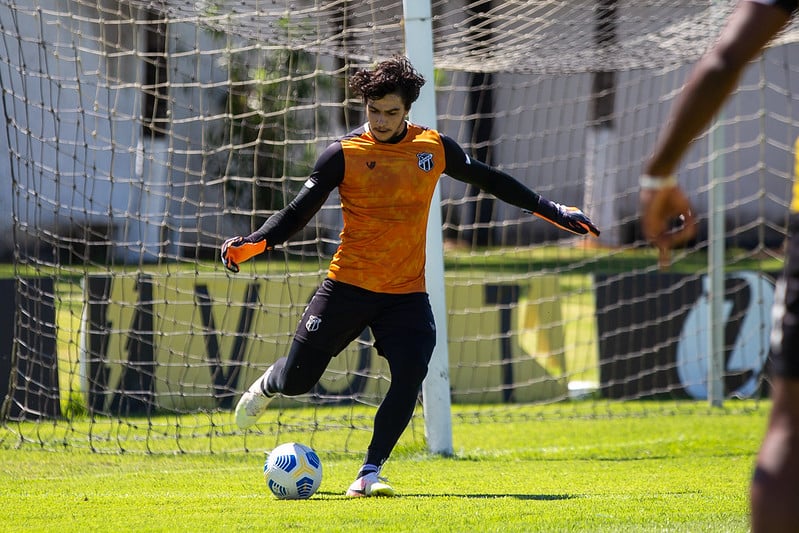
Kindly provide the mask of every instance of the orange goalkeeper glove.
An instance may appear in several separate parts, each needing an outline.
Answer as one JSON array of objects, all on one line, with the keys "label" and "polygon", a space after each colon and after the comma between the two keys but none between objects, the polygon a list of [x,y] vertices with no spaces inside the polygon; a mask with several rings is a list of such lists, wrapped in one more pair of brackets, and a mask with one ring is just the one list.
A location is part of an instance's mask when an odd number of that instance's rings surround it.
[{"label": "orange goalkeeper glove", "polygon": [[578,235],[590,234],[597,238],[601,232],[579,208],[566,206],[547,200],[542,197],[539,201],[539,205],[535,212],[525,211],[531,213],[562,229]]},{"label": "orange goalkeeper glove", "polygon": [[221,258],[223,263],[227,269],[235,273],[239,272],[239,264],[244,262],[265,251],[267,247],[267,241],[263,240],[256,242],[252,242],[246,238],[239,236],[227,239],[222,245],[221,250]]}]

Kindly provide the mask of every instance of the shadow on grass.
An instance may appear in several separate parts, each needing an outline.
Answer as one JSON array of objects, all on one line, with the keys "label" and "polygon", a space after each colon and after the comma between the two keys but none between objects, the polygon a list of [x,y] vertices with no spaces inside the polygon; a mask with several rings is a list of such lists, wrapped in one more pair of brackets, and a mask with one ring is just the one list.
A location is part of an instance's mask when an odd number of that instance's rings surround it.
[{"label": "shadow on grass", "polygon": [[428,495],[419,494],[408,496],[421,497],[449,497],[469,499],[490,499],[511,498],[521,500],[548,501],[565,500],[582,497],[578,495],[564,494],[450,494],[444,495],[426,494]]},{"label": "shadow on grass", "polygon": [[[414,494],[407,494],[403,493],[392,497],[376,497],[367,499],[384,499],[407,498],[424,498],[428,499],[439,498],[483,499],[494,499],[511,498],[519,500],[546,501],[568,500],[582,497],[581,495],[571,494],[513,494],[509,493],[501,494],[459,494],[455,493],[447,494],[424,494],[420,493]],[[338,492],[326,491],[319,491],[315,494],[323,496],[323,499],[351,499],[356,500],[362,498],[354,498],[348,497]]]}]

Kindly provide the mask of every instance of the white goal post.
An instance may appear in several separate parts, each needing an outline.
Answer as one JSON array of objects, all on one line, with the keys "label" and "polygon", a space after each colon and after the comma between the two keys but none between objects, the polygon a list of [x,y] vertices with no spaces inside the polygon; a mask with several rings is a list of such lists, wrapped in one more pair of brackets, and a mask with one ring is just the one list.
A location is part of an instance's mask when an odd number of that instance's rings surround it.
[{"label": "white goal post", "polygon": [[[440,199],[440,184],[434,193],[427,231],[426,266],[427,288],[436,323],[436,345],[423,386],[423,398],[426,434],[428,448],[431,452],[446,455],[453,454],[447,324],[443,248],[441,228]],[[420,124],[435,128],[437,121],[434,85],[434,69],[432,31],[432,12],[428,1],[403,0],[406,53],[411,61],[428,82],[421,90],[419,98],[412,108],[410,118]]]}]

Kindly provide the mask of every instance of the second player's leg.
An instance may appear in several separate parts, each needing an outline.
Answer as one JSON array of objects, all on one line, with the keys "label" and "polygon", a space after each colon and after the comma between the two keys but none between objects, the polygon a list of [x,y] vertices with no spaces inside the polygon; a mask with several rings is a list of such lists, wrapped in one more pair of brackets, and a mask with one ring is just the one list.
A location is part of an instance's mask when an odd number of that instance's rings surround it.
[{"label": "second player's leg", "polygon": [[796,500],[799,493],[799,379],[791,379],[775,376],[773,380],[772,395],[773,403],[767,431],[758,453],[757,462],[750,489],[752,528],[753,533],[767,532],[771,533],[794,532],[799,528],[799,507]]},{"label": "second player's leg", "polygon": [[783,276],[778,282],[773,313],[772,344],[770,358],[772,377],[772,405],[767,430],[759,451],[750,490],[752,533],[769,532],[791,532],[799,530],[799,507],[796,502],[799,491],[799,214],[792,212],[789,222],[789,236]]}]

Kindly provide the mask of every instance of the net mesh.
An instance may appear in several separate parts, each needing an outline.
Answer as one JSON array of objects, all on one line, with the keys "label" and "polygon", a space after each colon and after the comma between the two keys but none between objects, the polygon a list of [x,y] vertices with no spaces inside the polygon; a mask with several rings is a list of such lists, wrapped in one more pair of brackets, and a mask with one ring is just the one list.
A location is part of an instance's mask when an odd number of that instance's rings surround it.
[{"label": "net mesh", "polygon": [[[339,356],[311,394],[278,401],[252,433],[235,429],[230,410],[240,394],[272,361],[285,354],[297,322],[337,245],[341,219],[335,192],[304,231],[231,276],[217,259],[219,244],[230,236],[249,233],[288,202],[301,187],[322,148],[364,121],[362,105],[346,89],[350,73],[405,50],[402,1],[95,2],[26,0],[0,2],[0,80],[4,118],[1,209],[10,214],[0,235],[0,253],[10,265],[2,290],[16,305],[8,310],[2,350],[3,443],[77,447],[103,451],[238,451],[277,443],[294,436],[334,434],[340,451],[361,451],[369,437],[372,413],[391,383],[387,367],[374,350],[368,330]],[[541,406],[541,416],[584,416],[602,412],[606,402],[664,398],[663,412],[693,406],[707,395],[706,232],[709,169],[723,167],[728,251],[725,293],[725,394],[730,397],[760,397],[774,279],[778,271],[791,186],[795,129],[795,28],[790,26],[746,73],[713,131],[694,144],[679,175],[700,214],[700,236],[677,255],[674,271],[663,275],[638,234],[636,210],[640,167],[692,63],[712,43],[734,2],[630,1],[437,1],[431,2],[438,129],[456,139],[469,153],[504,170],[551,200],[582,207],[604,231],[593,247],[447,176],[441,181],[450,382],[457,415],[478,421],[519,404]],[[424,442],[421,406],[404,438],[412,445]]]}]

